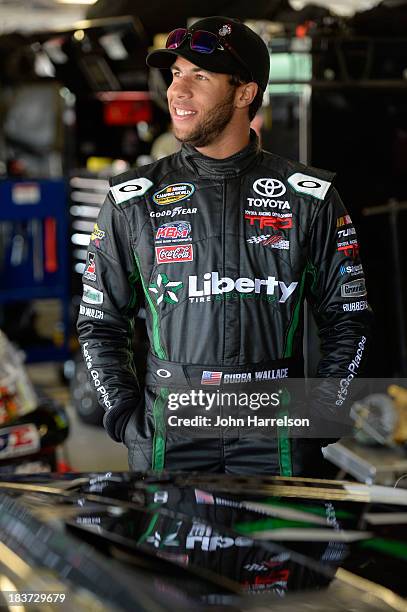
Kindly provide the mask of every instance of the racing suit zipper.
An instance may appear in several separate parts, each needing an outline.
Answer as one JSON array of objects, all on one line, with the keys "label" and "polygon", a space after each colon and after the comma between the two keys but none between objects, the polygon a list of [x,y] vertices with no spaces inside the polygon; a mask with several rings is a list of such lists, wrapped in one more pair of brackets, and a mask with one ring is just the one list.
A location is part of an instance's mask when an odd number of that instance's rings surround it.
[{"label": "racing suit zipper", "polygon": [[[226,219],[226,181],[224,178],[223,183],[223,191],[222,214],[222,276],[225,277],[226,275],[226,247],[225,249],[226,241],[225,237]],[[222,300],[223,318],[223,340],[222,361],[222,365],[226,364],[225,363],[226,337],[226,299]]]},{"label": "racing suit zipper", "polygon": [[[222,213],[222,276],[226,277],[226,241],[225,237],[226,221],[226,179],[223,179],[223,190]],[[223,322],[223,339],[222,362],[223,366],[225,362],[226,334],[226,299],[222,300]],[[221,459],[222,467],[225,468],[225,444],[222,427],[220,430],[220,439]],[[219,407],[221,419],[223,416],[222,403]]]}]

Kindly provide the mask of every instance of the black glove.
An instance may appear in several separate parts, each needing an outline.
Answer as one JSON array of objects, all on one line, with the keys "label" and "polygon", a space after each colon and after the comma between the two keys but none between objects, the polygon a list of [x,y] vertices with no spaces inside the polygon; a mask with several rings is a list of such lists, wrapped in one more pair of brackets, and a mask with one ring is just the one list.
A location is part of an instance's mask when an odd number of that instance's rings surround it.
[{"label": "black glove", "polygon": [[124,443],[124,438],[127,425],[130,418],[135,411],[144,410],[144,398],[139,400],[138,404],[125,404],[110,411],[106,411],[103,420],[103,424],[105,429],[108,434],[114,441]]}]

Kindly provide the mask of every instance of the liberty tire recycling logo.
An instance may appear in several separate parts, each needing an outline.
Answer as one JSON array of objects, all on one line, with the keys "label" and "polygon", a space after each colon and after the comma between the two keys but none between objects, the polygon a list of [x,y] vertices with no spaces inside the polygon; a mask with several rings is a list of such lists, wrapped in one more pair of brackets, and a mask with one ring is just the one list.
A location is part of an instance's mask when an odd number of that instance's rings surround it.
[{"label": "liberty tire recycling logo", "polygon": [[160,305],[163,301],[167,303],[172,304],[178,303],[178,298],[176,294],[179,290],[183,288],[183,283],[178,281],[170,281],[165,273],[160,273],[157,277],[156,282],[151,284],[149,287],[149,291],[153,293],[156,298],[157,305]]},{"label": "liberty tire recycling logo", "polygon": [[266,197],[279,197],[283,195],[286,191],[286,187],[282,182],[277,179],[271,178],[259,178],[254,182],[253,187],[254,191],[260,195]]}]

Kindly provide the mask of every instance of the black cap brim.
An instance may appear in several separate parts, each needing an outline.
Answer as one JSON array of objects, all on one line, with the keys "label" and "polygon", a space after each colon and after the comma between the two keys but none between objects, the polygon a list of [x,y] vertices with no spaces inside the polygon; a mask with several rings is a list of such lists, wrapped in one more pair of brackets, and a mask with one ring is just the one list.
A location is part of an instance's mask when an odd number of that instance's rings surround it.
[{"label": "black cap brim", "polygon": [[242,68],[238,62],[228,53],[222,52],[216,52],[209,54],[199,53],[195,51],[191,50],[189,46],[183,46],[175,50],[171,49],[161,49],[150,52],[146,59],[146,63],[151,67],[163,69],[170,69],[178,56],[182,57],[198,67],[211,72],[229,74],[242,74]]},{"label": "black cap brim", "polygon": [[168,49],[161,49],[150,52],[147,56],[146,61],[148,66],[163,69],[169,69],[174,62],[178,54],[172,50]]}]

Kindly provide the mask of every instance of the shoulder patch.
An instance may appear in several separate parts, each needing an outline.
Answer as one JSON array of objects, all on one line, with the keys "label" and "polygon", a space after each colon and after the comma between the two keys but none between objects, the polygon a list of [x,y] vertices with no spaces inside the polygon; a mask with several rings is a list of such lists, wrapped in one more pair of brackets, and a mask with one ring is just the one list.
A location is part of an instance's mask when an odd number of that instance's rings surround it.
[{"label": "shoulder patch", "polygon": [[292,175],[287,179],[292,188],[298,193],[305,193],[323,201],[328,190],[332,183],[312,176],[297,172]]},{"label": "shoulder patch", "polygon": [[111,187],[110,190],[116,203],[119,204],[124,202],[134,197],[138,197],[143,195],[152,187],[153,183],[148,179],[143,177],[141,178],[136,178],[132,179]]}]

